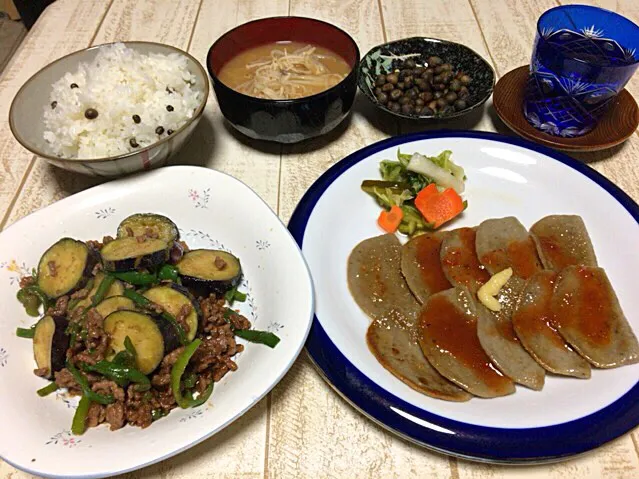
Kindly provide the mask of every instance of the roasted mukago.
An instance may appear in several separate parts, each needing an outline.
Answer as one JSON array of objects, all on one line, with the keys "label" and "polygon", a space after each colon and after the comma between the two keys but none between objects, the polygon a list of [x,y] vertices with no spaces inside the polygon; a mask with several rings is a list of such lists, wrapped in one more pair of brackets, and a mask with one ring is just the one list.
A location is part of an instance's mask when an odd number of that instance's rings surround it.
[{"label": "roasted mukago", "polygon": [[197,249],[185,253],[176,265],[176,267],[184,285],[193,291],[196,295],[206,296],[211,293],[223,293],[238,285],[242,276],[242,271],[239,259],[226,251],[217,250]]},{"label": "roasted mukago", "polygon": [[149,213],[143,214],[135,214],[128,217],[122,221],[118,227],[117,234],[118,238],[137,237],[149,237],[164,240],[168,245],[173,242],[179,240],[179,231],[175,223],[165,216]]},{"label": "roasted mukago", "polygon": [[104,322],[104,329],[110,338],[109,345],[111,352],[109,359],[111,359],[118,353],[126,350],[125,339],[129,338],[133,345],[137,354],[136,361],[137,368],[144,374],[149,374],[157,368],[165,354],[165,342],[160,328],[155,318],[149,315],[133,311],[116,311],[107,316]]},{"label": "roasted mukago", "polygon": [[154,287],[144,292],[144,296],[170,314],[175,318],[179,318],[184,315],[183,320],[188,328],[186,333],[188,341],[192,341],[195,337],[198,329],[199,318],[201,314],[199,304],[186,288],[174,283],[168,283],[170,284]]},{"label": "roasted mukago", "polygon": [[60,370],[64,367],[66,359],[66,354],[69,344],[69,338],[65,331],[68,325],[68,321],[60,317],[53,317],[48,315],[40,319],[36,325],[33,338],[33,348],[35,361],[42,377],[53,378],[54,373]]},{"label": "roasted mukago", "polygon": [[69,238],[63,238],[50,247],[42,256],[38,266],[37,285],[48,297],[54,299],[82,288],[89,279],[96,261],[95,256],[85,243]]},{"label": "roasted mukago", "polygon": [[125,271],[142,268],[152,268],[168,261],[170,248],[164,240],[159,239],[140,237],[144,240],[134,237],[123,237],[110,242],[103,246],[100,252],[102,258],[102,262],[105,270],[115,272]]}]

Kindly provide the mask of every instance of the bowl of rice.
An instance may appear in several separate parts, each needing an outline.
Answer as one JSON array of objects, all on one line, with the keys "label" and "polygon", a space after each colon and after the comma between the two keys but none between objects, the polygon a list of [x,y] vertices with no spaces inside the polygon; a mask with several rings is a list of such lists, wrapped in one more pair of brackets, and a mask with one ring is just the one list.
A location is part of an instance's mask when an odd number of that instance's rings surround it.
[{"label": "bowl of rice", "polygon": [[126,42],[100,45],[72,53],[49,64],[29,79],[17,93],[12,103],[9,116],[10,128],[17,141],[34,154],[61,168],[94,176],[113,177],[161,166],[183,145],[195,128],[201,117],[208,97],[209,89],[207,74],[198,61],[187,53],[169,45],[147,42]]}]

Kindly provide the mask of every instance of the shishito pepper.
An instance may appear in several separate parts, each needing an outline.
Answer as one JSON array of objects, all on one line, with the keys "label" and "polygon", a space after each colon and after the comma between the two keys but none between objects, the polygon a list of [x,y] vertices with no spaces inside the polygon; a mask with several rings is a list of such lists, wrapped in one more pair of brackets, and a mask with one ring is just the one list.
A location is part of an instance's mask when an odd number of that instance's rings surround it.
[{"label": "shishito pepper", "polygon": [[202,341],[198,338],[189,344],[179,356],[171,371],[171,386],[176,403],[183,409],[200,406],[208,400],[213,390],[213,380],[201,395],[195,400],[189,392],[186,396],[182,394],[181,386],[182,378],[188,365],[190,360],[200,345]]}]

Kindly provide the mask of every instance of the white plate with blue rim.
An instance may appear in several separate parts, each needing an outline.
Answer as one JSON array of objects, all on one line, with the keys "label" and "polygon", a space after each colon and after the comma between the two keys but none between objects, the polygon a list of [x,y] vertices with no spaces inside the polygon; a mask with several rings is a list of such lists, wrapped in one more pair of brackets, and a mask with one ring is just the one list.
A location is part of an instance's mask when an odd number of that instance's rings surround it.
[{"label": "white plate with blue rim", "polygon": [[[0,458],[22,470],[38,476],[61,478],[97,478],[123,473],[149,465],[179,453],[218,432],[247,411],[275,386],[295,361],[307,337],[313,314],[313,289],[307,266],[293,238],[271,209],[246,185],[223,173],[198,167],[173,166],[106,183],[57,202],[17,222],[0,234],[0,353]],[[69,431],[77,400],[60,391],[42,399],[35,392],[48,383],[33,374],[34,364],[31,340],[16,337],[16,327],[28,328],[33,322],[16,299],[20,277],[30,274],[44,251],[60,238],[67,236],[83,240],[100,239],[106,235],[114,235],[119,222],[130,214],[152,212],[169,216],[180,229],[181,237],[192,248],[226,249],[239,257],[245,277],[240,289],[249,293],[246,303],[235,303],[256,329],[272,331],[282,339],[273,350],[261,344],[245,343],[245,350],[235,357],[239,370],[226,375],[216,386],[210,399],[200,408],[177,409],[145,429],[130,426],[111,432],[107,425],[89,429],[81,436],[75,436]]]},{"label": "white plate with blue rim", "polygon": [[488,218],[515,216],[527,227],[548,214],[577,214],[583,218],[592,239],[599,264],[606,270],[626,315],[635,332],[639,332],[639,297],[636,293],[636,273],[639,269],[639,207],[631,198],[599,173],[567,156],[520,139],[479,132],[445,131],[413,134],[387,139],[351,154],[324,173],[306,193],[291,218],[289,228],[301,247],[313,276],[316,298],[316,314],[306,347],[319,371],[338,393],[369,418],[402,437],[439,452],[483,462],[525,464],[559,461],[591,450],[630,431],[639,424],[639,364],[608,370],[594,370],[589,381],[547,375],[545,387],[538,392],[518,386],[515,394],[495,399],[473,398],[470,402],[456,403],[430,398],[408,387],[382,367],[367,348],[365,333],[370,321],[353,300],[347,287],[346,268],[348,255],[360,241],[383,233],[375,223],[380,207],[359,188],[364,179],[380,179],[379,162],[396,158],[397,151],[435,155],[446,149],[453,150],[452,160],[464,167],[467,176],[465,196],[469,208],[446,228],[473,226]]}]

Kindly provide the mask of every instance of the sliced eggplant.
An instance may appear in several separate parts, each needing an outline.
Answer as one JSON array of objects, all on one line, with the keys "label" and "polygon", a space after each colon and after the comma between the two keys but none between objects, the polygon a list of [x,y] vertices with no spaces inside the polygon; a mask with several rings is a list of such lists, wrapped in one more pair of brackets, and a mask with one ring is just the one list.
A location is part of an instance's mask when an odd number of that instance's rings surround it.
[{"label": "sliced eggplant", "polygon": [[105,270],[117,272],[131,270],[139,268],[150,268],[166,262],[169,257],[169,247],[165,241],[161,239],[148,239],[141,241],[133,237],[127,237],[114,240],[106,244],[100,251]]},{"label": "sliced eggplant", "polygon": [[69,338],[65,331],[69,322],[65,318],[61,317],[54,317],[47,315],[42,318],[35,326],[33,341],[34,356],[38,369],[46,369],[48,372],[46,378],[53,378],[54,373],[60,370],[64,367],[66,359],[66,354],[69,344]]},{"label": "sliced eggplant", "polygon": [[203,296],[213,293],[223,293],[237,285],[240,281],[242,274],[240,262],[238,258],[227,252],[219,250],[198,249],[187,252],[176,265],[178,271],[182,279],[183,284],[198,295]]},{"label": "sliced eggplant", "polygon": [[192,310],[185,319],[189,329],[187,336],[187,340],[192,341],[195,337],[197,331],[200,313],[199,304],[186,288],[184,288],[179,285],[171,283],[172,284],[165,284],[151,288],[144,293],[144,296],[151,301],[159,305],[166,311],[174,317],[178,316],[183,306],[189,306]]},{"label": "sliced eggplant", "polygon": [[109,336],[109,343],[110,353],[107,358],[112,359],[117,353],[125,349],[124,342],[128,335],[137,353],[136,363],[138,368],[143,374],[148,374],[155,370],[162,360],[165,353],[165,342],[160,327],[155,319],[149,315],[133,311],[122,310],[113,312],[104,319],[104,330]]},{"label": "sliced eggplant", "polygon": [[[104,273],[98,272],[93,279],[93,285],[87,297],[82,299],[76,303],[72,309],[76,309],[81,307],[86,308],[91,306],[93,296],[96,294],[99,287],[105,277]],[[124,286],[122,282],[116,279],[111,286],[105,295],[105,299],[115,296],[119,296],[123,294],[124,290]]]},{"label": "sliced eggplant", "polygon": [[159,214],[147,213],[142,214],[135,214],[128,217],[123,220],[118,227],[117,234],[118,238],[135,237],[144,236],[162,239],[168,244],[172,244],[175,241],[179,240],[179,231],[175,223],[168,218]]},{"label": "sliced eggplant", "polygon": [[50,247],[41,257],[38,267],[38,287],[49,297],[54,299],[81,288],[87,283],[96,262],[96,257],[84,242],[68,238],[63,238]]},{"label": "sliced eggplant", "polygon": [[95,308],[97,312],[101,315],[101,317],[105,318],[115,311],[124,310],[135,310],[135,303],[130,299],[124,296],[112,296],[101,301]]}]

